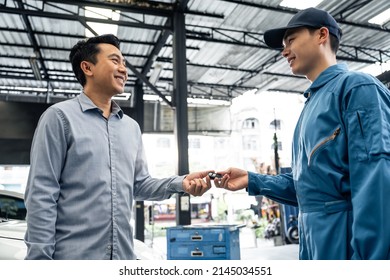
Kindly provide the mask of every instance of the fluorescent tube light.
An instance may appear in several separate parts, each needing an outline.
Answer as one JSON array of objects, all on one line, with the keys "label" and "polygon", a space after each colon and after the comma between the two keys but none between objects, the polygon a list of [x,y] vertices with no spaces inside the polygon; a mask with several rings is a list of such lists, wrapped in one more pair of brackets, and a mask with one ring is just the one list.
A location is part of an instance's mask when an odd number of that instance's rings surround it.
[{"label": "fluorescent tube light", "polygon": [[373,75],[373,76],[377,76],[386,71],[389,71],[390,69],[390,61],[388,61],[384,63],[379,63],[371,64],[359,70],[361,72],[367,73]]},{"label": "fluorescent tube light", "polygon": [[324,0],[310,0],[312,1],[304,0],[285,0],[281,2],[280,5],[281,6],[298,9],[305,9],[311,7],[315,7]]},{"label": "fluorescent tube light", "polygon": [[153,70],[150,76],[149,81],[152,85],[156,85],[156,84],[158,81],[160,77],[161,72],[163,68],[161,64],[157,63],[155,64],[157,65],[155,65]]},{"label": "fluorescent tube light", "polygon": [[382,25],[386,23],[390,20],[390,8],[370,19],[368,22],[373,24]]},{"label": "fluorescent tube light", "polygon": [[[110,19],[114,21],[118,21],[120,17],[120,11],[115,11],[108,9],[97,8],[93,7],[88,7],[88,5],[85,9],[85,15],[86,17],[102,19]],[[109,34],[117,35],[118,29],[118,25],[92,22],[87,22],[87,23],[98,35]],[[86,37],[93,37],[94,35],[90,30],[86,29],[85,31],[86,33]]]},{"label": "fluorescent tube light", "polygon": [[35,79],[40,80],[42,80],[42,78],[39,67],[37,61],[35,57],[31,57],[29,60],[30,65],[32,69]]}]

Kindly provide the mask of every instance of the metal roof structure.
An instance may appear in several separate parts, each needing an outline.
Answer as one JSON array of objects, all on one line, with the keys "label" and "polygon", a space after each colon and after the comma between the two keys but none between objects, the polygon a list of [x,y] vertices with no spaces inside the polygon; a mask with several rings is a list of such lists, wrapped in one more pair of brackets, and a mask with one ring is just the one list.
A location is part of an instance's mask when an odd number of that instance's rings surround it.
[{"label": "metal roof structure", "polygon": [[[128,63],[130,70],[125,92],[132,93],[136,84],[142,81],[145,94],[149,94],[168,98],[172,95],[173,76],[173,15],[179,8],[185,13],[185,35],[188,97],[208,99],[229,100],[251,89],[264,89],[296,93],[302,93],[309,84],[306,78],[292,75],[287,64],[278,51],[268,49],[263,40],[263,31],[284,25],[299,10],[280,6],[281,0],[168,0],[154,1],[132,0],[1,0],[0,8],[0,100],[48,102],[56,97],[63,98],[73,97],[81,91],[81,87],[74,77],[68,57],[71,47],[78,41],[86,37],[86,29],[93,33],[100,31],[91,27],[91,23],[114,24],[118,26],[117,35],[122,42],[121,49]],[[390,29],[389,22],[379,25],[371,24],[367,21],[374,16],[390,8],[390,0],[328,0],[320,3],[317,7],[329,11],[339,23],[343,31],[343,36],[338,56],[338,61],[347,63],[352,70],[358,70],[370,64],[383,63],[390,60]],[[102,8],[119,12],[119,19],[101,15],[97,18],[88,14],[86,7]]]}]

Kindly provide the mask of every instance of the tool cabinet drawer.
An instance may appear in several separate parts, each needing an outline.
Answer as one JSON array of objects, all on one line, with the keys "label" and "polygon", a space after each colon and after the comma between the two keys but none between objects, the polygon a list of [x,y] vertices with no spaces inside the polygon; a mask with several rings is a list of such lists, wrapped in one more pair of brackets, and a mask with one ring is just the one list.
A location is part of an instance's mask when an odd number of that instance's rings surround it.
[{"label": "tool cabinet drawer", "polygon": [[172,227],[167,229],[167,259],[180,259],[184,260],[193,259],[240,259],[239,233],[239,229],[237,226],[184,226]]}]

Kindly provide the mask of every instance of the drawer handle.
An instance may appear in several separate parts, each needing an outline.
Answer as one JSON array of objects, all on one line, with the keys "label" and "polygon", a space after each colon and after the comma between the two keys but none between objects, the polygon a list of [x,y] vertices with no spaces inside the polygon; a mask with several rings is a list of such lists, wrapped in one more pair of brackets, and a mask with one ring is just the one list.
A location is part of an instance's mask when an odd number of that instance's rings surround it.
[{"label": "drawer handle", "polygon": [[201,251],[191,251],[191,256],[196,257],[202,257],[203,256],[203,252]]},{"label": "drawer handle", "polygon": [[191,236],[191,240],[194,241],[202,241],[203,240],[203,236],[195,235],[197,236]]}]

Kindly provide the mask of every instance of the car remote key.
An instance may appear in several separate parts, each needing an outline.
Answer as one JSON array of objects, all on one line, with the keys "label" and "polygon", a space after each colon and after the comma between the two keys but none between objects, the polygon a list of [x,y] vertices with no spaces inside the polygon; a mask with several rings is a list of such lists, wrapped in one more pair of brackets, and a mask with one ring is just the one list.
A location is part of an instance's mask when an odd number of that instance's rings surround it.
[{"label": "car remote key", "polygon": [[223,176],[222,175],[218,173],[211,172],[207,175],[211,178],[209,179],[215,179],[216,178],[221,179]]}]

